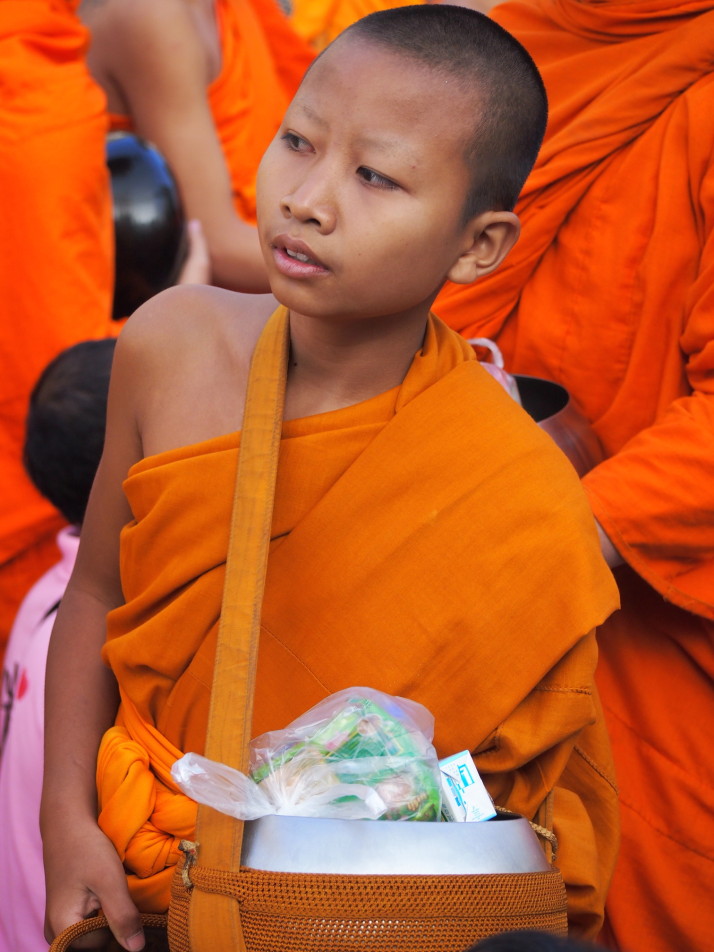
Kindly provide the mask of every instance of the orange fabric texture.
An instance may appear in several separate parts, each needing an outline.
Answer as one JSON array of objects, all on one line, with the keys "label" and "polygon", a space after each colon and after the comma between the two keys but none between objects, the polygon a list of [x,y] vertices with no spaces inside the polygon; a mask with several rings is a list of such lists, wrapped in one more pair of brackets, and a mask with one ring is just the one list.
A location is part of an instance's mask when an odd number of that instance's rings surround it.
[{"label": "orange fabric texture", "polygon": [[34,490],[20,461],[29,393],[46,364],[64,348],[81,340],[109,335],[113,270],[112,235],[109,183],[105,163],[106,112],[103,94],[90,78],[83,61],[88,35],[65,0],[1,0],[0,7],[0,199],[4,223],[0,233],[0,283],[5,317],[0,345],[0,605],[0,647],[5,641],[9,624],[25,591],[47,567],[56,550],[48,543],[62,523],[57,511]]},{"label": "orange fabric texture", "polygon": [[[216,13],[221,44],[222,66],[220,74],[208,87],[209,103],[231,179],[235,211],[246,221],[255,223],[255,177],[260,159],[276,132],[288,105],[314,55],[308,46],[292,29],[274,0],[216,0]],[[110,118],[112,130],[132,129],[131,117],[111,114]]]},{"label": "orange fabric texture", "polygon": [[545,376],[563,384],[599,434],[609,457],[583,479],[597,518],[643,584],[627,568],[620,571],[625,608],[607,623],[600,636],[602,694],[610,728],[623,807],[623,848],[608,907],[613,940],[632,952],[708,947],[714,927],[714,909],[703,886],[714,878],[714,766],[700,729],[714,717],[714,453],[714,109],[714,4],[700,0],[676,3],[665,0],[537,0],[499,4],[492,15],[526,45],[543,74],[552,111],[545,143],[517,207],[523,223],[522,239],[502,269],[473,288],[447,286],[434,309],[462,334],[496,338],[511,371]]},{"label": "orange fabric texture", "polygon": [[322,50],[345,29],[357,20],[379,10],[410,5],[414,0],[395,0],[391,2],[383,0],[293,0],[290,20],[296,31],[317,50]]},{"label": "orange fabric texture", "polygon": [[[421,701],[436,715],[436,749],[443,754],[471,748],[497,802],[533,817],[557,782],[556,824],[574,926],[592,935],[597,928],[617,846],[617,809],[608,746],[592,685],[596,653],[592,630],[616,607],[616,588],[599,555],[591,515],[573,471],[548,439],[477,364],[468,345],[435,320],[402,385],[358,406],[284,423],[262,623],[252,735],[280,728],[332,692],[361,683]],[[181,796],[167,802],[169,764],[180,751],[203,749],[239,439],[236,433],[143,460],[133,467],[124,486],[136,519],[123,532],[121,563],[126,604],[109,615],[105,658],[116,674],[123,696],[118,723],[105,737],[99,759],[100,825],[110,834],[130,872],[130,886],[142,910],[166,909],[170,874],[162,865],[175,862],[177,840],[194,821],[194,808]]]}]

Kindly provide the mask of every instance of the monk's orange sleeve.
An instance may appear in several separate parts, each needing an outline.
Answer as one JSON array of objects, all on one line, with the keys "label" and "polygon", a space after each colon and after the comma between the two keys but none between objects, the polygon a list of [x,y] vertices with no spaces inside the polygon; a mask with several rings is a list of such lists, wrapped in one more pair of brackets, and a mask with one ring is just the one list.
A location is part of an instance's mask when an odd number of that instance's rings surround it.
[{"label": "monk's orange sleeve", "polygon": [[474,753],[476,764],[496,804],[532,817],[556,834],[556,863],[561,870],[568,894],[568,916],[571,930],[580,935],[595,937],[601,923],[603,897],[607,891],[617,851],[619,820],[615,775],[607,739],[597,725],[601,724],[600,702],[591,680],[596,656],[595,635],[592,631],[580,639]]},{"label": "monk's orange sleeve", "polygon": [[[684,302],[680,348],[686,359],[686,382],[692,393],[675,400],[661,411],[654,423],[629,440],[621,450],[586,476],[584,481],[595,515],[625,560],[666,599],[703,617],[714,618],[714,163],[707,166],[695,150],[691,177],[699,211],[698,230],[703,235],[701,258],[693,264],[697,272]],[[714,83],[710,83],[709,105],[714,104]],[[672,307],[683,306],[672,301]]]},{"label": "monk's orange sleeve", "polygon": [[62,522],[57,512],[34,488],[24,470],[21,453],[30,392],[45,365],[63,349],[82,340],[109,335],[113,278],[113,239],[109,180],[105,160],[106,112],[104,96],[88,74],[84,61],[88,35],[68,4],[19,2],[0,6],[0,72],[3,90],[0,102],[0,204],[4,226],[0,230],[0,286],[5,317],[0,345],[0,645],[24,592],[57,557],[53,538]]},{"label": "monk's orange sleeve", "polygon": [[278,74],[288,96],[293,97],[307,69],[315,58],[315,52],[304,37],[295,30],[294,26],[281,10],[276,0],[251,0],[251,4],[264,29],[267,42],[272,52]]}]

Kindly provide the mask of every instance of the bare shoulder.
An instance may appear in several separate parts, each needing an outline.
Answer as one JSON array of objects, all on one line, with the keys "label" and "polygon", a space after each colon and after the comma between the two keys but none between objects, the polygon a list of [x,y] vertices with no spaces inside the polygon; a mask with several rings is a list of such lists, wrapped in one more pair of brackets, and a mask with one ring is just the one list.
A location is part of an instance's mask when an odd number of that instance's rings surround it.
[{"label": "bare shoulder", "polygon": [[239,428],[250,360],[259,334],[276,305],[271,295],[246,295],[208,286],[188,285],[171,288],[148,301],[128,321],[119,339],[120,358],[131,365],[131,377],[136,387],[134,396],[144,456],[211,438]]},{"label": "bare shoulder", "polygon": [[160,26],[163,21],[164,29],[172,30],[172,17],[184,18],[186,11],[186,0],[152,0],[151,4],[142,0],[81,0],[78,11],[81,19],[93,28],[103,30],[110,26],[124,30],[130,30],[135,27]]},{"label": "bare shoulder", "polygon": [[190,5],[183,0],[83,0],[79,9],[80,17],[91,33],[89,60],[92,71],[103,77],[132,76],[137,68],[151,77],[152,71],[170,68],[171,64],[187,67],[190,72],[205,69],[205,54],[196,31]]},{"label": "bare shoulder", "polygon": [[154,336],[162,336],[169,327],[175,339],[194,334],[205,338],[229,330],[240,341],[249,341],[253,339],[277,305],[271,295],[243,294],[208,285],[187,284],[174,286],[154,296],[136,310],[126,323],[122,336],[128,332],[134,337],[150,339]]}]

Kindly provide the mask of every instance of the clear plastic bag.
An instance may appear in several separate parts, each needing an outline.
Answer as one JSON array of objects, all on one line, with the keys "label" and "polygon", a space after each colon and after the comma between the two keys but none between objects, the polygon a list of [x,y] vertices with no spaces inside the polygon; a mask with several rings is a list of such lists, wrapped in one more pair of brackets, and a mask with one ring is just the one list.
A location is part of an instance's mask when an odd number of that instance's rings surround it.
[{"label": "clear plastic bag", "polygon": [[195,800],[246,821],[270,814],[360,819],[439,820],[441,808],[440,771],[432,741],[434,724],[432,715],[418,703],[367,688],[351,688],[329,696],[283,730],[269,732],[254,739],[250,745],[250,776],[190,752],[174,764],[171,774],[182,791]]}]

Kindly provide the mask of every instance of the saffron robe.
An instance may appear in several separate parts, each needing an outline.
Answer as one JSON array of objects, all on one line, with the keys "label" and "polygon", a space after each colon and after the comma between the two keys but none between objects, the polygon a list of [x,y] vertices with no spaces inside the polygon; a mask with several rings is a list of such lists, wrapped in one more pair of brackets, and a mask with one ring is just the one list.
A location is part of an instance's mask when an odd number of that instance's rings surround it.
[{"label": "saffron robe", "polygon": [[109,335],[113,273],[113,240],[109,184],[105,161],[106,109],[104,96],[83,65],[88,36],[67,0],[1,0],[0,5],[0,201],[3,223],[0,233],[0,288],[4,316],[0,347],[0,654],[21,599],[45,569],[59,557],[54,538],[63,521],[55,509],[34,489],[22,466],[22,446],[30,392],[42,370],[61,350],[79,341]]},{"label": "saffron robe", "polygon": [[552,106],[546,141],[517,208],[523,223],[522,238],[500,271],[471,288],[448,286],[434,307],[437,313],[463,334],[495,338],[504,352],[507,370],[550,377],[565,386],[598,433],[609,457],[583,479],[594,513],[628,564],[617,572],[624,607],[599,632],[601,659],[598,676],[612,741],[622,805],[623,843],[607,909],[612,943],[632,952],[709,948],[714,925],[709,886],[714,880],[714,766],[705,732],[714,717],[714,150],[714,4],[710,2],[536,0],[498,5],[492,15],[526,45],[542,73]]},{"label": "saffron robe", "polygon": [[[222,59],[220,75],[209,85],[207,92],[210,108],[231,179],[235,212],[248,222],[255,223],[255,178],[262,155],[276,133],[287,107],[314,55],[308,45],[294,31],[274,0],[216,0],[215,4]],[[131,130],[131,117],[112,114],[110,119],[113,130]]]},{"label": "saffron robe", "polygon": [[[359,684],[418,700],[436,715],[436,750],[442,755],[470,748],[497,803],[550,823],[542,804],[554,787],[554,821],[574,927],[592,935],[598,928],[618,841],[617,807],[608,743],[592,681],[597,652],[593,630],[617,605],[616,586],[599,553],[592,516],[574,472],[559,450],[477,363],[468,344],[433,318],[426,338],[401,386],[353,407],[284,423],[263,612],[252,734],[281,728],[330,693]],[[181,751],[203,750],[239,443],[235,433],[145,459],[133,466],[124,487],[134,515],[121,539],[121,568],[126,604],[110,613],[104,656],[116,675],[123,698],[116,725],[105,734],[98,760],[99,824],[115,844],[129,873],[130,889],[142,910],[165,910],[179,839],[192,835],[196,805],[176,791],[168,770]]]},{"label": "saffron robe", "polygon": [[291,6],[290,22],[298,33],[315,49],[319,51],[323,49],[345,29],[357,20],[379,10],[410,5],[414,0],[349,0],[294,0]]}]

